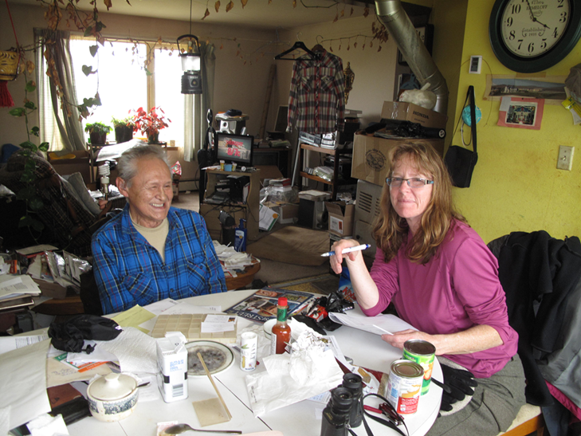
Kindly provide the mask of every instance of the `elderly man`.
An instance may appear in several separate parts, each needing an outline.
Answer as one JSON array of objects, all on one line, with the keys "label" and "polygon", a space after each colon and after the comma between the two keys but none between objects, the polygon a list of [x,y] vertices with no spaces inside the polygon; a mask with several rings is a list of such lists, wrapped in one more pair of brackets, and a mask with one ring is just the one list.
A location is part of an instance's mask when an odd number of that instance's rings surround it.
[{"label": "elderly man", "polygon": [[95,277],[104,314],[128,309],[138,304],[142,306],[167,298],[178,299],[204,294],[226,291],[225,278],[204,221],[198,213],[171,207],[172,194],[172,179],[166,154],[157,144],[128,149],[120,158],[118,163],[119,177],[115,180],[119,191],[126,197],[128,204],[123,211],[94,234],[92,244]]}]

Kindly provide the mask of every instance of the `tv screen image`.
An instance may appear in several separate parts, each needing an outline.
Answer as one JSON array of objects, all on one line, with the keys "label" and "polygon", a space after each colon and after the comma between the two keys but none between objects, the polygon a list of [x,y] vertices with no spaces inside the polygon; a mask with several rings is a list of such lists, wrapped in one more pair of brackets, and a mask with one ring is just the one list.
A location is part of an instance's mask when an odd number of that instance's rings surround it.
[{"label": "tv screen image", "polygon": [[221,132],[216,132],[216,157],[218,160],[222,160],[239,163],[237,164],[252,166],[252,155],[253,137],[251,136],[229,134]]}]

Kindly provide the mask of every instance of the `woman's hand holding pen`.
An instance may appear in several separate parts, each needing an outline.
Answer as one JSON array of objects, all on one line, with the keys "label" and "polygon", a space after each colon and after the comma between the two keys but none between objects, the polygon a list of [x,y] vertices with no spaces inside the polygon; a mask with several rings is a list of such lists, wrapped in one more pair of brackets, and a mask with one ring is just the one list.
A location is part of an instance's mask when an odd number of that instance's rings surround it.
[{"label": "woman's hand holding pen", "polygon": [[358,256],[362,256],[361,251],[357,251],[344,254],[341,252],[345,249],[359,245],[357,240],[343,239],[336,242],[332,245],[332,250],[336,254],[330,257],[330,264],[333,270],[336,274],[340,274],[342,270],[342,262],[344,257],[348,257],[351,261],[355,261]]}]

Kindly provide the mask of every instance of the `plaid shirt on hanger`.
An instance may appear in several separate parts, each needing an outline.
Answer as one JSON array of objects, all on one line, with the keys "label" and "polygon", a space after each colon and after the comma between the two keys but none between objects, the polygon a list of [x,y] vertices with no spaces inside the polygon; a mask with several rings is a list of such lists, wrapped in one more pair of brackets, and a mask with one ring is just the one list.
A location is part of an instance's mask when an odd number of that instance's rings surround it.
[{"label": "plaid shirt on hanger", "polygon": [[321,134],[344,130],[345,93],[345,81],[342,62],[341,58],[322,50],[319,60],[305,60],[299,59],[294,63],[289,98],[288,125],[290,130],[295,123],[298,130],[313,134]]}]

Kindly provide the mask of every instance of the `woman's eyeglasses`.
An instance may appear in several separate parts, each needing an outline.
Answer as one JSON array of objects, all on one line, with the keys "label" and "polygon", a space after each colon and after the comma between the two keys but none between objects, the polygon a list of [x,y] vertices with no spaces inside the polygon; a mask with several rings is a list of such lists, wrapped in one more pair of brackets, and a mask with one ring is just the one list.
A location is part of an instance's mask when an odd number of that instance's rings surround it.
[{"label": "woman's eyeglasses", "polygon": [[428,184],[434,184],[434,180],[429,180],[422,178],[412,178],[406,179],[399,177],[394,177],[392,178],[386,178],[386,182],[388,186],[397,188],[402,186],[403,182],[406,181],[409,187],[414,188],[420,188]]}]

